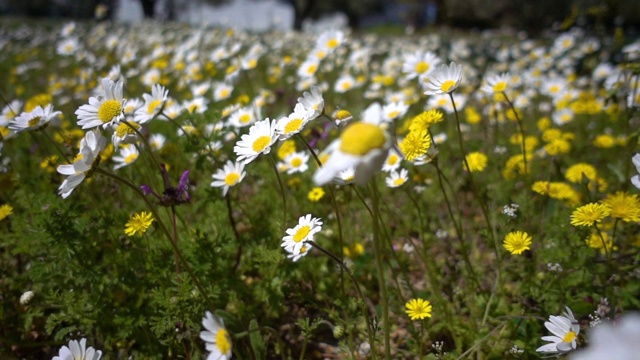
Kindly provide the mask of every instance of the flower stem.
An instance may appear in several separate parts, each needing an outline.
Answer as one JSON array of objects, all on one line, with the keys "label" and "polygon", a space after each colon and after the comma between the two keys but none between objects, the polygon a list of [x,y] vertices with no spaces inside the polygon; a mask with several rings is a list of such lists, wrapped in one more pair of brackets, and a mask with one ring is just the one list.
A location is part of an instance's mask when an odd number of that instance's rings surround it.
[{"label": "flower stem", "polygon": [[278,170],[276,162],[271,153],[267,157],[269,160],[274,170],[280,189],[282,198],[283,206],[283,217],[282,226],[286,226],[287,214],[287,204],[286,200],[285,189]]}]

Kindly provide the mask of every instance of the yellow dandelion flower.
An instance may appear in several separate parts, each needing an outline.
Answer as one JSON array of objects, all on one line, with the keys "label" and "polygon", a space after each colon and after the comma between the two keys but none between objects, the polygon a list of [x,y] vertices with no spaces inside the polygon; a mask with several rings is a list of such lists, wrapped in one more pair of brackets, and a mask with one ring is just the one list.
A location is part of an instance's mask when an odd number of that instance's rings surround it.
[{"label": "yellow dandelion flower", "polygon": [[417,319],[421,320],[427,317],[431,317],[432,316],[431,312],[432,308],[431,304],[426,300],[418,298],[419,299],[413,299],[405,304],[406,309],[405,311],[412,321]]},{"label": "yellow dandelion flower", "polygon": [[0,206],[0,221],[4,220],[7,217],[13,213],[13,208],[11,205],[7,204],[4,204]]},{"label": "yellow dandelion flower", "polygon": [[409,129],[412,131],[427,130],[431,125],[443,121],[443,114],[441,111],[434,109],[427,111],[425,111],[414,117],[411,121]]},{"label": "yellow dandelion flower", "polygon": [[597,203],[589,203],[574,210],[571,216],[571,224],[575,226],[593,226],[597,222],[599,222],[603,219],[610,214],[611,210],[608,206],[603,204]]},{"label": "yellow dandelion flower", "polygon": [[593,232],[585,241],[588,246],[594,249],[598,249],[602,254],[606,254],[608,252],[612,250],[618,249],[613,245],[612,241],[609,236],[606,232],[601,232],[599,235],[597,232]]},{"label": "yellow dandelion flower", "polygon": [[565,178],[569,181],[573,183],[581,183],[584,175],[589,180],[597,180],[597,170],[592,165],[584,163],[579,163],[569,167],[565,173]]},{"label": "yellow dandelion flower", "polygon": [[361,243],[357,242],[353,244],[352,245],[343,247],[343,254],[347,257],[354,259],[358,257],[364,253],[364,247]]},{"label": "yellow dandelion flower", "polygon": [[616,145],[616,138],[615,138],[611,135],[605,134],[604,134],[596,136],[593,142],[593,145],[599,148],[610,148]]},{"label": "yellow dandelion flower", "polygon": [[[466,161],[469,167],[468,171],[473,172],[479,172],[483,171],[486,167],[488,161],[488,157],[484,153],[478,152],[470,152],[466,157]],[[462,166],[465,167],[464,161]]]},{"label": "yellow dandelion flower", "polygon": [[530,250],[531,238],[528,233],[520,231],[515,231],[507,234],[504,240],[503,244],[504,248],[508,251],[513,255],[518,255],[522,254],[526,250]]},{"label": "yellow dandelion flower", "polygon": [[313,202],[316,202],[320,200],[325,194],[324,190],[320,187],[314,187],[308,194],[308,199]]},{"label": "yellow dandelion flower", "polygon": [[143,211],[139,213],[133,214],[125,225],[125,234],[129,236],[140,235],[144,234],[154,220],[153,216],[151,213]]},{"label": "yellow dandelion flower", "polygon": [[399,146],[406,160],[411,161],[418,157],[426,154],[428,150],[431,145],[431,138],[428,133],[424,129],[419,131],[410,131],[408,135],[400,142]]},{"label": "yellow dandelion flower", "polygon": [[607,197],[600,202],[611,209],[610,216],[614,218],[618,218],[626,222],[640,222],[640,200],[636,194],[631,195],[625,192],[617,192],[614,194],[608,194]]}]

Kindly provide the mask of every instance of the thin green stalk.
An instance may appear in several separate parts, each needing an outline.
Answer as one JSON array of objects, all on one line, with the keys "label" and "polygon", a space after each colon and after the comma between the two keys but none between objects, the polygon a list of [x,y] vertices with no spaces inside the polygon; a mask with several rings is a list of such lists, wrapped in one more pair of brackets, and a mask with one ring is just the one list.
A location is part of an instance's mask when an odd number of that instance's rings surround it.
[{"label": "thin green stalk", "polygon": [[176,273],[180,274],[181,272],[180,264],[178,255],[177,254],[176,249],[178,249],[178,235],[177,231],[176,212],[175,207],[173,204],[171,207],[172,229],[173,227],[173,236],[172,240],[175,245],[174,248],[174,261],[175,265]]},{"label": "thin green stalk", "polygon": [[139,188],[127,180],[117,175],[104,170],[98,167],[95,171],[122,183],[133,190],[142,198],[149,208],[160,227],[163,232],[167,237],[179,259],[187,271],[191,279],[205,300],[210,309],[214,309],[215,307],[213,303],[210,299],[188,263],[175,244],[172,239],[172,236],[164,223],[161,219],[155,207]]},{"label": "thin green stalk", "polygon": [[59,153],[65,160],[67,163],[71,163],[71,162],[64,152],[59,146],[44,130],[44,128],[41,128],[40,131],[47,139],[56,149]]},{"label": "thin green stalk", "polygon": [[513,112],[516,118],[520,133],[521,137],[522,149],[524,166],[525,172],[525,176],[528,174],[527,169],[527,164],[525,138],[524,130],[522,122],[513,104],[507,95],[504,91],[502,93],[506,101],[509,105]]},{"label": "thin green stalk", "polygon": [[285,189],[278,170],[277,165],[274,158],[273,157],[270,153],[267,157],[269,160],[274,170],[280,189],[282,198],[283,206],[283,217],[282,226],[286,226],[287,214],[287,204],[286,200]]},{"label": "thin green stalk", "polygon": [[226,205],[228,218],[234,234],[238,247],[236,255],[236,261],[233,267],[233,270],[236,271],[240,263],[242,255],[243,249],[242,244],[240,240],[240,236],[237,230],[237,225],[234,217],[233,216],[233,212],[230,197],[228,192],[225,197],[225,201]]},{"label": "thin green stalk", "polygon": [[[361,302],[363,314],[365,318],[367,325],[367,330],[370,344],[372,349],[375,349],[375,342],[373,325],[370,316],[369,311],[367,307],[365,298],[355,277],[352,271],[346,265],[342,260],[332,253],[317,244],[313,241],[307,241],[312,247],[317,249],[321,252],[326,255],[333,260],[348,274],[354,285],[357,295]],[[374,358],[377,358],[374,350],[373,352]]]},{"label": "thin green stalk", "polygon": [[382,311],[382,315],[384,339],[385,359],[391,360],[389,311],[388,296],[386,285],[384,267],[383,268],[382,240],[380,234],[380,225],[379,200],[379,196],[374,178],[370,184],[372,196],[373,204],[372,208],[373,212],[372,220],[373,224],[373,236],[375,264],[378,275],[378,282],[380,290],[380,296]]}]

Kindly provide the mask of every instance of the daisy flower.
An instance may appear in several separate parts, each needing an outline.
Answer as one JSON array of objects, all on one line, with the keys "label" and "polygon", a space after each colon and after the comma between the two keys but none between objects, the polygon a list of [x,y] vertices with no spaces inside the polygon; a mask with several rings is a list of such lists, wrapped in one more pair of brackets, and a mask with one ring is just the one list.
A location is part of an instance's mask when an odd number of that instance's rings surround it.
[{"label": "daisy flower", "polygon": [[609,359],[628,360],[635,359],[640,353],[640,342],[637,341],[640,337],[640,314],[636,313],[627,313],[623,315],[614,322],[603,323],[597,326],[588,333],[588,342],[589,346],[585,349],[576,352],[572,355],[571,360],[594,360]]},{"label": "daisy flower", "polygon": [[114,156],[112,160],[116,163],[113,170],[117,170],[123,167],[131,164],[136,161],[139,156],[138,149],[132,144],[128,144],[121,147],[119,156]]},{"label": "daisy flower", "polygon": [[299,173],[303,173],[308,169],[308,165],[309,155],[305,152],[295,152],[285,157],[284,161],[286,168],[287,174]]},{"label": "daisy flower", "polygon": [[520,231],[515,231],[507,234],[504,240],[503,244],[504,248],[508,251],[513,255],[518,255],[522,254],[526,250],[530,250],[531,238],[528,233]]},{"label": "daisy flower", "polygon": [[428,80],[423,84],[426,90],[423,94],[430,95],[448,94],[456,90],[459,85],[462,78],[462,65],[457,65],[452,61],[449,66],[442,64],[437,67],[429,76]]},{"label": "daisy flower", "polygon": [[423,52],[418,50],[415,53],[407,55],[402,67],[402,71],[406,74],[406,78],[410,80],[418,77],[422,80],[426,79],[429,75],[440,63],[440,58],[431,51]]},{"label": "daisy flower", "polygon": [[293,228],[290,228],[285,231],[287,235],[283,237],[281,246],[288,252],[292,253],[294,255],[300,254],[302,248],[306,242],[314,240],[315,234],[321,231],[323,223],[320,218],[312,218],[312,214],[308,214],[305,216],[300,216],[298,225]]},{"label": "daisy flower", "polygon": [[166,141],[166,136],[162,135],[164,134],[156,133],[158,134],[152,134],[149,139],[149,144],[152,149],[156,151],[158,151],[162,149],[163,148]]},{"label": "daisy flower", "polygon": [[20,110],[23,104],[21,100],[13,100],[4,106],[0,115],[0,126],[7,126],[10,121],[14,119],[20,114]]},{"label": "daisy flower", "polygon": [[141,211],[143,212],[133,214],[125,225],[125,229],[124,231],[127,236],[133,236],[137,234],[140,235],[144,234],[151,225],[154,220],[153,215],[149,212]]},{"label": "daisy flower", "polygon": [[122,81],[114,82],[108,78],[103,78],[102,83],[102,94],[97,97],[90,97],[89,104],[82,105],[75,113],[78,118],[78,124],[84,129],[88,129],[100,126],[104,128],[120,121],[124,118],[123,107],[124,103],[123,96],[123,85]]},{"label": "daisy flower", "polygon": [[[637,172],[640,173],[640,153],[636,153],[632,158],[632,161],[635,167]],[[640,174],[635,174],[631,179],[632,184],[638,189],[640,189]]]},{"label": "daisy flower", "polygon": [[393,148],[391,148],[388,153],[387,157],[385,160],[383,164],[382,171],[389,172],[394,171],[398,169],[400,165],[402,160],[402,156]]},{"label": "daisy flower", "polygon": [[391,188],[395,188],[400,186],[404,184],[408,179],[408,171],[405,169],[401,169],[400,172],[395,171],[391,171],[389,175],[385,180],[386,180],[386,185]]},{"label": "daisy flower", "polygon": [[230,335],[226,328],[225,328],[223,319],[215,315],[208,311],[206,311],[205,316],[202,321],[202,324],[206,330],[200,332],[199,337],[205,342],[206,350],[210,352],[206,360],[227,360],[231,359],[232,353],[232,344]]},{"label": "daisy flower", "polygon": [[106,138],[102,136],[98,130],[89,131],[81,141],[80,146],[80,151],[74,160],[73,164],[61,165],[57,168],[58,173],[64,175],[68,175],[59,188],[58,192],[63,198],[67,198],[80,183],[87,177],[91,177],[91,170],[97,167],[100,161],[100,153],[104,148],[106,144]]},{"label": "daisy flower", "polygon": [[348,74],[345,74],[336,80],[336,82],[334,86],[334,91],[337,93],[344,93],[352,89],[356,84],[356,79],[352,76]]},{"label": "daisy flower", "polygon": [[505,91],[508,87],[511,76],[507,73],[504,73],[496,75],[491,75],[486,77],[485,84],[481,87],[481,91],[486,92],[484,93],[490,94],[501,93]]},{"label": "daisy flower", "polygon": [[597,222],[599,222],[603,219],[610,214],[611,210],[608,206],[603,204],[597,203],[589,203],[574,210],[571,216],[571,224],[575,226],[593,226]]},{"label": "daisy flower", "polygon": [[134,120],[139,123],[143,124],[151,120],[159,114],[168,98],[168,91],[162,86],[157,84],[152,86],[152,94],[143,94],[144,102],[143,106],[136,110]]},{"label": "daisy flower", "polygon": [[297,103],[295,107],[293,112],[288,116],[282,118],[277,121],[276,131],[279,135],[279,140],[285,140],[289,138],[303,130],[305,126],[311,119],[314,113],[307,111],[301,103]]},{"label": "daisy flower", "polygon": [[217,101],[221,101],[227,99],[231,96],[232,93],[234,88],[232,85],[222,82],[217,85],[214,90],[214,100]]},{"label": "daisy flower", "polygon": [[300,249],[299,253],[298,254],[294,254],[294,253],[286,249],[284,249],[288,252],[287,257],[287,258],[292,260],[292,261],[296,262],[302,257],[306,256],[313,247],[310,243],[305,243]]},{"label": "daisy flower", "polygon": [[314,86],[311,88],[311,92],[304,92],[302,97],[298,97],[298,103],[302,104],[305,110],[310,113],[309,117],[309,121],[314,119],[318,117],[323,112],[324,108],[324,101],[320,87]]},{"label": "daisy flower", "polygon": [[277,140],[277,135],[275,130],[276,124],[275,120],[267,119],[254,123],[249,130],[249,133],[241,136],[241,140],[237,142],[234,148],[234,153],[238,156],[237,160],[243,162],[246,166],[261,154],[269,154],[271,147]]},{"label": "daisy flower", "polygon": [[128,98],[123,108],[123,112],[125,115],[129,115],[133,116],[136,111],[144,105],[144,102],[137,98]]},{"label": "daisy flower", "polygon": [[54,356],[51,360],[100,360],[103,351],[96,350],[92,347],[86,347],[86,338],[82,338],[79,343],[77,340],[73,340],[69,341],[68,346],[63,346],[59,351],[58,356]]},{"label": "daisy flower", "polygon": [[221,187],[223,195],[225,197],[229,189],[229,188],[234,186],[241,182],[244,178],[246,174],[244,170],[244,163],[239,161],[234,163],[230,160],[228,160],[222,169],[218,169],[216,173],[211,176],[215,180],[211,184],[211,186],[216,187]]},{"label": "daisy flower", "polygon": [[565,353],[570,351],[576,349],[577,345],[576,340],[580,330],[580,325],[569,308],[565,307],[566,311],[563,315],[557,316],[551,315],[548,322],[545,322],[545,326],[554,336],[543,336],[541,340],[551,342],[536,349],[537,352],[553,354],[561,353]]},{"label": "daisy flower", "polygon": [[333,141],[328,147],[326,151],[330,154],[328,160],[315,173],[313,179],[316,185],[322,185],[328,183],[342,171],[353,167],[355,171],[355,176],[354,181],[359,184],[363,184],[372,176],[374,172],[380,170],[383,162],[391,146],[391,140],[389,135],[381,128],[377,125],[361,121],[349,124],[342,132],[339,138]]},{"label": "daisy flower", "polygon": [[310,58],[303,62],[298,69],[297,74],[300,78],[310,78],[314,76],[317,71],[319,66],[319,62],[318,59],[312,58]]},{"label": "daisy flower", "polygon": [[134,129],[139,131],[141,127],[135,120],[131,121],[125,120],[117,124],[114,124],[113,127],[112,141],[115,147],[118,147],[121,143],[128,144],[135,143],[138,137],[137,133]]},{"label": "daisy flower", "polygon": [[316,48],[326,49],[327,52],[331,52],[341,45],[345,41],[345,37],[343,32],[338,30],[328,30],[319,36],[316,42]]},{"label": "daisy flower", "polygon": [[403,116],[407,111],[409,107],[407,104],[399,102],[394,102],[383,106],[382,111],[383,119],[388,122],[393,121],[393,120]]},{"label": "daisy flower", "polygon": [[242,107],[232,113],[229,118],[228,123],[236,128],[240,128],[248,126],[256,122],[257,118],[260,117],[260,108],[252,105],[250,106]]},{"label": "daisy flower", "polygon": [[412,299],[405,304],[406,309],[405,311],[411,320],[421,320],[428,317],[431,318],[432,307],[429,301],[423,299],[417,298],[419,299]]},{"label": "daisy flower", "polygon": [[53,111],[53,106],[49,104],[44,109],[40,106],[38,106],[30,112],[23,112],[8,123],[8,128],[18,133],[27,130],[35,130],[41,128],[49,123],[53,119],[57,117],[62,111]]}]

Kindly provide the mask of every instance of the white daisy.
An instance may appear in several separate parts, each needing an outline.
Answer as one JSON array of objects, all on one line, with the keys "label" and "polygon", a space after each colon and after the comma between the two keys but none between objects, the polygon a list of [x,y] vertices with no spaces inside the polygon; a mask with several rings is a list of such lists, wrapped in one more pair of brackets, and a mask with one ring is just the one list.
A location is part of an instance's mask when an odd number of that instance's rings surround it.
[{"label": "white daisy", "polygon": [[[640,173],[640,153],[636,153],[632,158],[632,161],[635,167],[637,172]],[[632,184],[637,188],[640,189],[640,174],[635,174],[631,179]]]},{"label": "white daisy", "polygon": [[112,157],[112,159],[116,164],[113,169],[116,170],[131,164],[135,162],[139,156],[138,148],[132,144],[128,144],[120,147],[120,155]]},{"label": "white daisy", "polygon": [[557,316],[551,315],[548,322],[545,322],[545,326],[554,336],[543,336],[541,340],[551,342],[536,349],[537,352],[554,354],[559,353],[565,353],[570,351],[576,349],[577,345],[576,341],[577,337],[580,332],[580,325],[569,308],[565,307],[566,311],[563,315]]},{"label": "white daisy", "polygon": [[297,103],[292,114],[282,118],[277,121],[276,130],[279,136],[279,140],[285,140],[289,138],[303,130],[305,126],[310,120],[314,113],[307,111],[303,105],[299,103]]},{"label": "white daisy", "polygon": [[312,218],[312,214],[308,214],[299,218],[299,223],[294,228],[290,228],[285,231],[287,235],[283,237],[281,246],[288,252],[292,253],[294,255],[300,254],[302,248],[307,241],[313,241],[315,234],[321,231],[323,223],[320,218]]},{"label": "white daisy", "polygon": [[299,173],[303,173],[308,170],[308,165],[309,155],[304,152],[294,152],[286,156],[283,160],[285,164],[287,174]]},{"label": "white daisy", "polygon": [[394,102],[383,106],[382,111],[383,119],[388,122],[392,121],[400,117],[404,116],[408,109],[409,108],[407,104],[399,102]]},{"label": "white daisy", "polygon": [[298,103],[302,104],[307,112],[311,113],[310,120],[317,118],[323,111],[324,107],[324,101],[321,90],[318,86],[313,86],[310,93],[305,91],[303,94],[303,97],[298,97]]},{"label": "white daisy", "polygon": [[299,253],[297,255],[292,252],[286,250],[288,249],[284,249],[288,252],[287,258],[292,260],[292,261],[296,262],[302,257],[306,256],[313,247],[310,243],[305,243],[300,249]]},{"label": "white daisy", "polygon": [[226,162],[226,163],[222,169],[218,169],[216,173],[211,176],[215,180],[211,184],[211,186],[216,187],[221,187],[223,195],[225,197],[229,189],[229,188],[234,186],[241,182],[244,178],[246,174],[244,171],[244,163],[239,161],[234,163],[230,160]]},{"label": "white daisy", "polygon": [[456,65],[453,61],[448,66],[444,64],[439,65],[429,76],[429,77],[424,84],[425,89],[424,94],[429,95],[447,94],[453,92],[459,85],[462,78],[462,65]]},{"label": "white daisy", "polygon": [[234,88],[232,85],[222,82],[215,87],[214,92],[214,99],[215,101],[219,101],[224,100],[230,98]]},{"label": "white daisy", "polygon": [[123,110],[123,85],[122,81],[114,82],[107,78],[103,78],[102,85],[103,95],[96,97],[90,97],[89,104],[83,105],[75,112],[78,118],[78,125],[82,126],[82,129],[88,129],[100,126],[104,128],[118,122],[123,119],[124,115]]},{"label": "white daisy", "polygon": [[314,58],[310,58],[312,59],[308,59],[301,64],[299,68],[298,67],[297,75],[302,78],[308,78],[313,77],[316,73],[318,69],[319,65],[319,61]]},{"label": "white daisy", "polygon": [[144,101],[145,101],[143,106],[136,110],[135,115],[135,121],[141,124],[148,122],[159,114],[168,98],[168,91],[162,86],[157,84],[152,87],[152,94],[143,94]]},{"label": "white daisy", "polygon": [[229,118],[228,123],[232,126],[236,128],[240,128],[245,127],[251,125],[256,122],[260,114],[259,108],[252,106],[247,106],[239,109],[233,112]]},{"label": "white daisy", "polygon": [[53,106],[49,104],[44,109],[40,106],[38,106],[30,112],[23,112],[8,123],[8,128],[18,133],[27,130],[34,130],[42,127],[48,124],[53,119],[57,117],[62,111],[53,111]]},{"label": "white daisy", "polygon": [[124,103],[123,111],[125,115],[129,115],[133,116],[136,111],[144,105],[143,101],[137,98],[128,98],[125,104]]},{"label": "white daisy", "polygon": [[389,151],[387,156],[384,162],[382,167],[382,171],[389,172],[397,170],[399,167],[403,158],[401,154],[397,152],[393,147]]},{"label": "white daisy", "polygon": [[406,55],[402,68],[403,72],[407,74],[406,79],[412,79],[419,77],[421,81],[427,78],[432,71],[439,65],[441,61],[439,57],[430,51],[424,52],[419,50],[412,54]]},{"label": "white daisy", "polygon": [[640,315],[636,312],[631,312],[623,315],[613,323],[608,322],[598,325],[588,334],[589,346],[585,349],[577,352],[571,356],[570,360],[599,360],[603,359],[620,360],[632,360],[637,358],[640,353],[640,343],[638,340],[640,337]]},{"label": "white daisy", "polygon": [[149,144],[152,149],[156,151],[158,151],[162,149],[163,148],[166,141],[166,137],[162,134],[156,133],[158,134],[152,134],[149,139]]},{"label": "white daisy", "polygon": [[73,164],[62,165],[58,166],[57,171],[61,174],[68,175],[59,188],[58,192],[63,198],[67,198],[72,192],[86,177],[90,176],[91,170],[99,165],[100,159],[99,155],[106,145],[106,138],[101,135],[98,129],[87,132],[85,136],[81,141],[80,146],[80,151],[74,160]]},{"label": "white daisy", "polygon": [[232,344],[230,335],[226,328],[225,328],[223,319],[215,315],[208,311],[206,311],[205,316],[202,321],[202,324],[206,330],[200,332],[200,338],[205,342],[206,350],[210,352],[206,360],[227,360],[231,359],[232,353]]},{"label": "white daisy", "polygon": [[96,350],[92,347],[86,347],[86,338],[82,338],[79,343],[77,340],[70,340],[68,346],[63,346],[59,351],[58,356],[54,356],[51,360],[100,360],[103,351]]},{"label": "white daisy", "polygon": [[509,84],[511,77],[508,73],[504,73],[495,75],[497,74],[490,75],[485,78],[485,84],[481,88],[482,91],[488,94],[500,93],[504,92],[507,88]]},{"label": "white daisy", "polygon": [[135,120],[127,119],[113,125],[112,142],[116,148],[122,143],[125,144],[131,144],[136,142],[138,138],[136,131],[137,130],[139,131],[141,127]]},{"label": "white daisy", "polygon": [[408,171],[405,169],[401,169],[400,172],[395,171],[391,171],[388,176],[385,180],[387,186],[391,188],[395,188],[400,186],[406,183],[408,179]]},{"label": "white daisy", "polygon": [[353,167],[355,171],[354,183],[363,184],[372,176],[374,172],[380,170],[383,162],[386,157],[391,144],[390,136],[378,125],[361,121],[349,124],[343,131],[339,138],[333,141],[328,147],[326,151],[330,154],[328,159],[315,173],[313,179],[316,185],[322,185],[328,183],[342,171]]},{"label": "white daisy", "polygon": [[237,142],[234,148],[234,153],[238,156],[237,160],[244,162],[245,165],[253,161],[258,156],[261,154],[267,154],[271,151],[271,146],[277,141],[277,135],[275,129],[275,120],[267,119],[255,123],[249,130],[249,133],[241,136],[241,140]]}]

